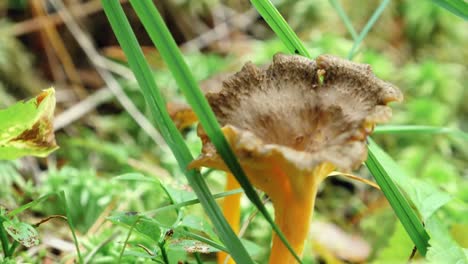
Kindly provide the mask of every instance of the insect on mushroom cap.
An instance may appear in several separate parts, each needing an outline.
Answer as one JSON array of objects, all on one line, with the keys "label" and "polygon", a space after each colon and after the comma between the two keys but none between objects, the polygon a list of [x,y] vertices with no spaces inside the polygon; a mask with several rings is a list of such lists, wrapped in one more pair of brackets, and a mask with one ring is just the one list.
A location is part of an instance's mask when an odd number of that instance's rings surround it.
[{"label": "insect on mushroom cap", "polygon": [[[373,73],[369,65],[356,63],[329,55],[321,55],[315,61],[298,55],[277,54],[270,65],[265,69],[259,68],[249,62],[240,71],[224,81],[222,87],[208,91],[205,95],[222,127],[225,135],[243,165],[260,166],[262,160],[277,161],[285,165],[296,167],[299,172],[311,171],[315,166],[327,161],[342,170],[349,170],[358,166],[367,158],[366,138],[372,131],[375,124],[387,121],[391,116],[391,110],[387,105],[390,101],[402,101],[402,95],[398,88],[377,78]],[[191,167],[203,166],[226,169],[221,159],[216,153],[215,149],[200,126],[198,132],[204,143],[202,155],[192,163]]]}]

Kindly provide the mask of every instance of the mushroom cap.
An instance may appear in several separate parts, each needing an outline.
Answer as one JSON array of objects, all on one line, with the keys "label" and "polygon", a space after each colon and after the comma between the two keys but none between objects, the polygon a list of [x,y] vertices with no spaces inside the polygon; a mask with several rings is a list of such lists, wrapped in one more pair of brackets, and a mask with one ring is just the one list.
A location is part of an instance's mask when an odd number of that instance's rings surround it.
[{"label": "mushroom cap", "polygon": [[[386,104],[392,101],[401,101],[403,97],[398,88],[377,78],[373,73],[369,65],[352,62],[329,55],[323,55],[314,60],[296,55],[276,54],[273,59],[273,63],[263,70],[248,62],[241,71],[228,78],[219,89],[210,89],[205,95],[217,118],[229,143],[238,157],[245,170],[269,165],[273,163],[288,167],[290,172],[299,174],[312,172],[318,164],[329,163],[342,170],[349,170],[357,167],[367,158],[366,138],[372,131],[376,123],[385,122],[391,117],[391,110]],[[227,170],[223,162],[201,127],[197,131],[203,142],[202,155],[191,164],[191,168],[203,166]]]}]

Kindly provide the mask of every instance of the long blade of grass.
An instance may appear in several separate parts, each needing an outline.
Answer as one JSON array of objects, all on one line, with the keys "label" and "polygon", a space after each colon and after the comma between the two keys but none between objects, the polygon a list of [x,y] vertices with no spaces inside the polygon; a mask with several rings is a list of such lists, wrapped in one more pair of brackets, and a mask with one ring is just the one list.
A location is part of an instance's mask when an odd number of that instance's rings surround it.
[{"label": "long blade of grass", "polygon": [[374,131],[374,134],[446,134],[454,136],[459,137],[465,140],[468,140],[468,133],[456,129],[444,127],[427,126],[413,125],[384,125],[382,126],[377,126]]},{"label": "long blade of grass", "polygon": [[357,41],[358,37],[358,35],[353,26],[349,18],[343,9],[339,0],[329,0],[330,4],[334,7],[338,14],[340,18],[343,22],[348,31],[352,37],[354,41]]},{"label": "long blade of grass", "polygon": [[372,173],[376,181],[381,188],[386,197],[399,219],[421,255],[425,256],[429,245],[429,236],[424,228],[415,212],[414,212],[405,198],[401,193],[396,185],[393,181],[391,176],[387,172],[386,167],[390,167],[390,163],[394,163],[389,156],[385,154],[371,138],[369,138],[369,147],[368,160],[366,161],[366,165]]},{"label": "long blade of grass", "polygon": [[357,39],[354,43],[348,55],[348,59],[351,60],[353,59],[356,53],[357,49],[369,32],[387,6],[390,1],[391,0],[383,0],[381,3],[374,12],[369,20],[366,24],[363,29],[360,33]]},{"label": "long blade of grass", "polygon": [[468,20],[468,4],[466,1],[458,0],[433,0],[431,1],[444,8],[450,12],[464,19],[464,20]]},{"label": "long blade of grass", "polygon": [[7,214],[8,217],[13,217],[22,212],[42,202],[50,197],[54,195],[56,195],[56,193],[51,193],[40,197],[32,201],[17,208],[13,210],[8,213]]},{"label": "long blade of grass", "polygon": [[162,57],[167,64],[176,81],[198,118],[208,136],[218,152],[243,189],[246,195],[250,200],[259,210],[285,245],[291,252],[298,262],[302,262],[287,241],[284,235],[281,231],[275,224],[252,185],[247,178],[240,165],[235,155],[224,136],[215,116],[186,63],[174,40],[157,9],[151,0],[129,0],[132,5],[153,42],[158,49]]},{"label": "long blade of grass", "polygon": [[[405,227],[411,238],[422,255],[425,255],[427,249],[429,237],[421,222],[406,200],[400,197],[404,197],[397,188],[382,188],[379,182],[379,186],[381,187],[384,194],[391,204],[397,216]],[[367,165],[374,177],[380,177],[381,182],[392,182],[392,171],[387,169],[385,165],[385,157],[378,152],[374,153],[377,145],[371,141],[369,148],[369,158],[366,162]],[[355,49],[365,37],[382,12],[389,1],[384,0],[376,10],[360,34],[350,54],[351,59],[354,55]],[[284,35],[277,35],[287,46],[287,43],[293,43],[298,46],[289,50],[301,51],[304,47],[297,35],[293,34],[286,37],[294,38],[294,40],[290,39],[283,39]],[[273,14],[280,17],[272,17],[273,20],[280,21],[284,21],[278,11],[275,12],[270,10],[266,14]],[[268,0],[255,0],[259,3],[270,8],[276,9],[271,3],[267,4]],[[274,23],[273,25],[269,24],[271,27],[281,25],[279,26],[289,27],[289,25],[284,23]],[[308,53],[299,53],[300,55],[308,57]],[[287,31],[285,28],[283,31]]]},{"label": "long blade of grass", "polygon": [[187,166],[193,159],[179,132],[172,121],[165,107],[165,103],[161,93],[156,84],[148,64],[145,59],[142,51],[118,0],[102,0],[103,7],[118,40],[128,59],[129,65],[135,75],[152,115],[155,124],[161,133],[177,160],[179,165],[184,172],[190,185],[193,189],[210,219],[217,230],[219,236],[229,251],[234,260],[239,263],[254,263],[242,244],[227,222],[210,192],[203,178],[197,170],[187,170]]},{"label": "long blade of grass", "polygon": [[310,55],[305,47],[295,33],[288,24],[275,7],[270,1],[260,0],[251,0],[251,2],[259,13],[275,33],[284,43],[290,52],[296,54],[300,54],[306,57],[310,57]]}]

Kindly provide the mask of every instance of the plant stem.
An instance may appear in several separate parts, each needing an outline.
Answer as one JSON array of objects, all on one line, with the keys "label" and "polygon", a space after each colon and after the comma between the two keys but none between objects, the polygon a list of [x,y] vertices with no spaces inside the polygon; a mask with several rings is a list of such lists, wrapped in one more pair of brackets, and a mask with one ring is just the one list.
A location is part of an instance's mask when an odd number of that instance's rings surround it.
[{"label": "plant stem", "polygon": [[6,232],[3,226],[4,219],[1,216],[0,219],[0,239],[2,246],[3,251],[6,258],[11,256],[10,254],[9,247],[9,243],[8,238],[6,234]]},{"label": "plant stem", "polygon": [[165,247],[166,240],[164,239],[162,243],[159,243],[159,246],[162,258],[163,258],[164,263],[169,264],[169,261],[167,253]]},{"label": "plant stem", "polygon": [[[329,163],[322,163],[316,167],[310,175],[293,175],[298,177],[286,177],[282,174],[281,178],[287,178],[287,182],[284,182],[282,191],[269,194],[275,209],[275,222],[280,228],[284,234],[295,252],[302,257],[305,242],[308,236],[311,219],[313,214],[316,195],[319,185],[335,167]],[[295,263],[295,258],[276,235],[273,237],[273,243],[269,260],[269,264]]]},{"label": "plant stem", "polygon": [[9,249],[8,255],[10,256],[14,256],[13,255],[17,247],[20,245],[19,242],[15,241],[14,240]]}]

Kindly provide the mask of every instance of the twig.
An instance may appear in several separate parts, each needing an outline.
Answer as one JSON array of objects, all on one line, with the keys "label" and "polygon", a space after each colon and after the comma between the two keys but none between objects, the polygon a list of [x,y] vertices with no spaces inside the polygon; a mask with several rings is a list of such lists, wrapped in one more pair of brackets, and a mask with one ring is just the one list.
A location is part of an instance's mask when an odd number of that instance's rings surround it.
[{"label": "twig", "polygon": [[99,105],[112,99],[113,95],[108,87],[104,87],[95,92],[91,95],[87,97],[83,100],[69,108],[63,112],[54,119],[54,130],[56,131],[65,127],[82,117],[91,111],[95,109],[95,107]]},{"label": "twig", "polygon": [[232,30],[231,24],[240,29],[244,29],[246,28],[255,21],[258,15],[257,11],[253,8],[242,14],[238,14],[238,13],[226,7],[222,7],[231,14],[227,20],[223,23],[217,25],[212,29],[181,45],[181,49],[185,51],[192,51],[199,50],[207,46],[211,43],[215,41],[219,40],[229,35]]},{"label": "twig", "polygon": [[371,181],[360,177],[352,174],[341,172],[335,171],[328,175],[329,176],[344,176],[354,180],[356,180],[366,184],[376,189],[381,190],[381,188],[375,183]]},{"label": "twig", "polygon": [[62,18],[65,24],[84,51],[89,59],[95,67],[98,73],[105,82],[107,86],[124,108],[138,124],[153,140],[157,145],[166,146],[166,144],[158,132],[151,123],[138,109],[122,89],[114,77],[104,68],[100,66],[106,63],[103,62],[101,57],[89,38],[76,22],[68,10],[64,6],[62,0],[51,0],[52,5],[58,10],[61,10],[58,13]]},{"label": "twig", "polygon": [[[64,44],[64,42],[54,25],[50,21],[49,19],[45,19],[40,21],[43,23],[43,27],[41,31],[44,35],[47,42],[45,45],[49,44],[53,49],[57,57],[60,61],[62,65],[63,69],[69,80],[70,80],[75,91],[80,98],[84,98],[86,96],[86,92],[82,84],[80,77],[71,57],[67,49]],[[46,7],[44,6],[45,2],[38,0],[31,1],[33,8],[34,13],[39,17],[46,17]]]},{"label": "twig", "polygon": [[[43,20],[49,20],[52,25],[58,25],[63,23],[63,19],[60,15],[60,11],[59,13],[51,14],[48,18],[44,17],[38,17],[15,24],[11,26],[11,31],[14,36],[18,36],[36,31],[41,29],[44,25]],[[76,17],[82,17],[98,12],[102,10],[102,6],[99,0],[95,0],[97,1],[92,1],[78,5],[74,5],[69,8],[71,13]],[[125,3],[129,0],[120,0],[121,3]]]}]

